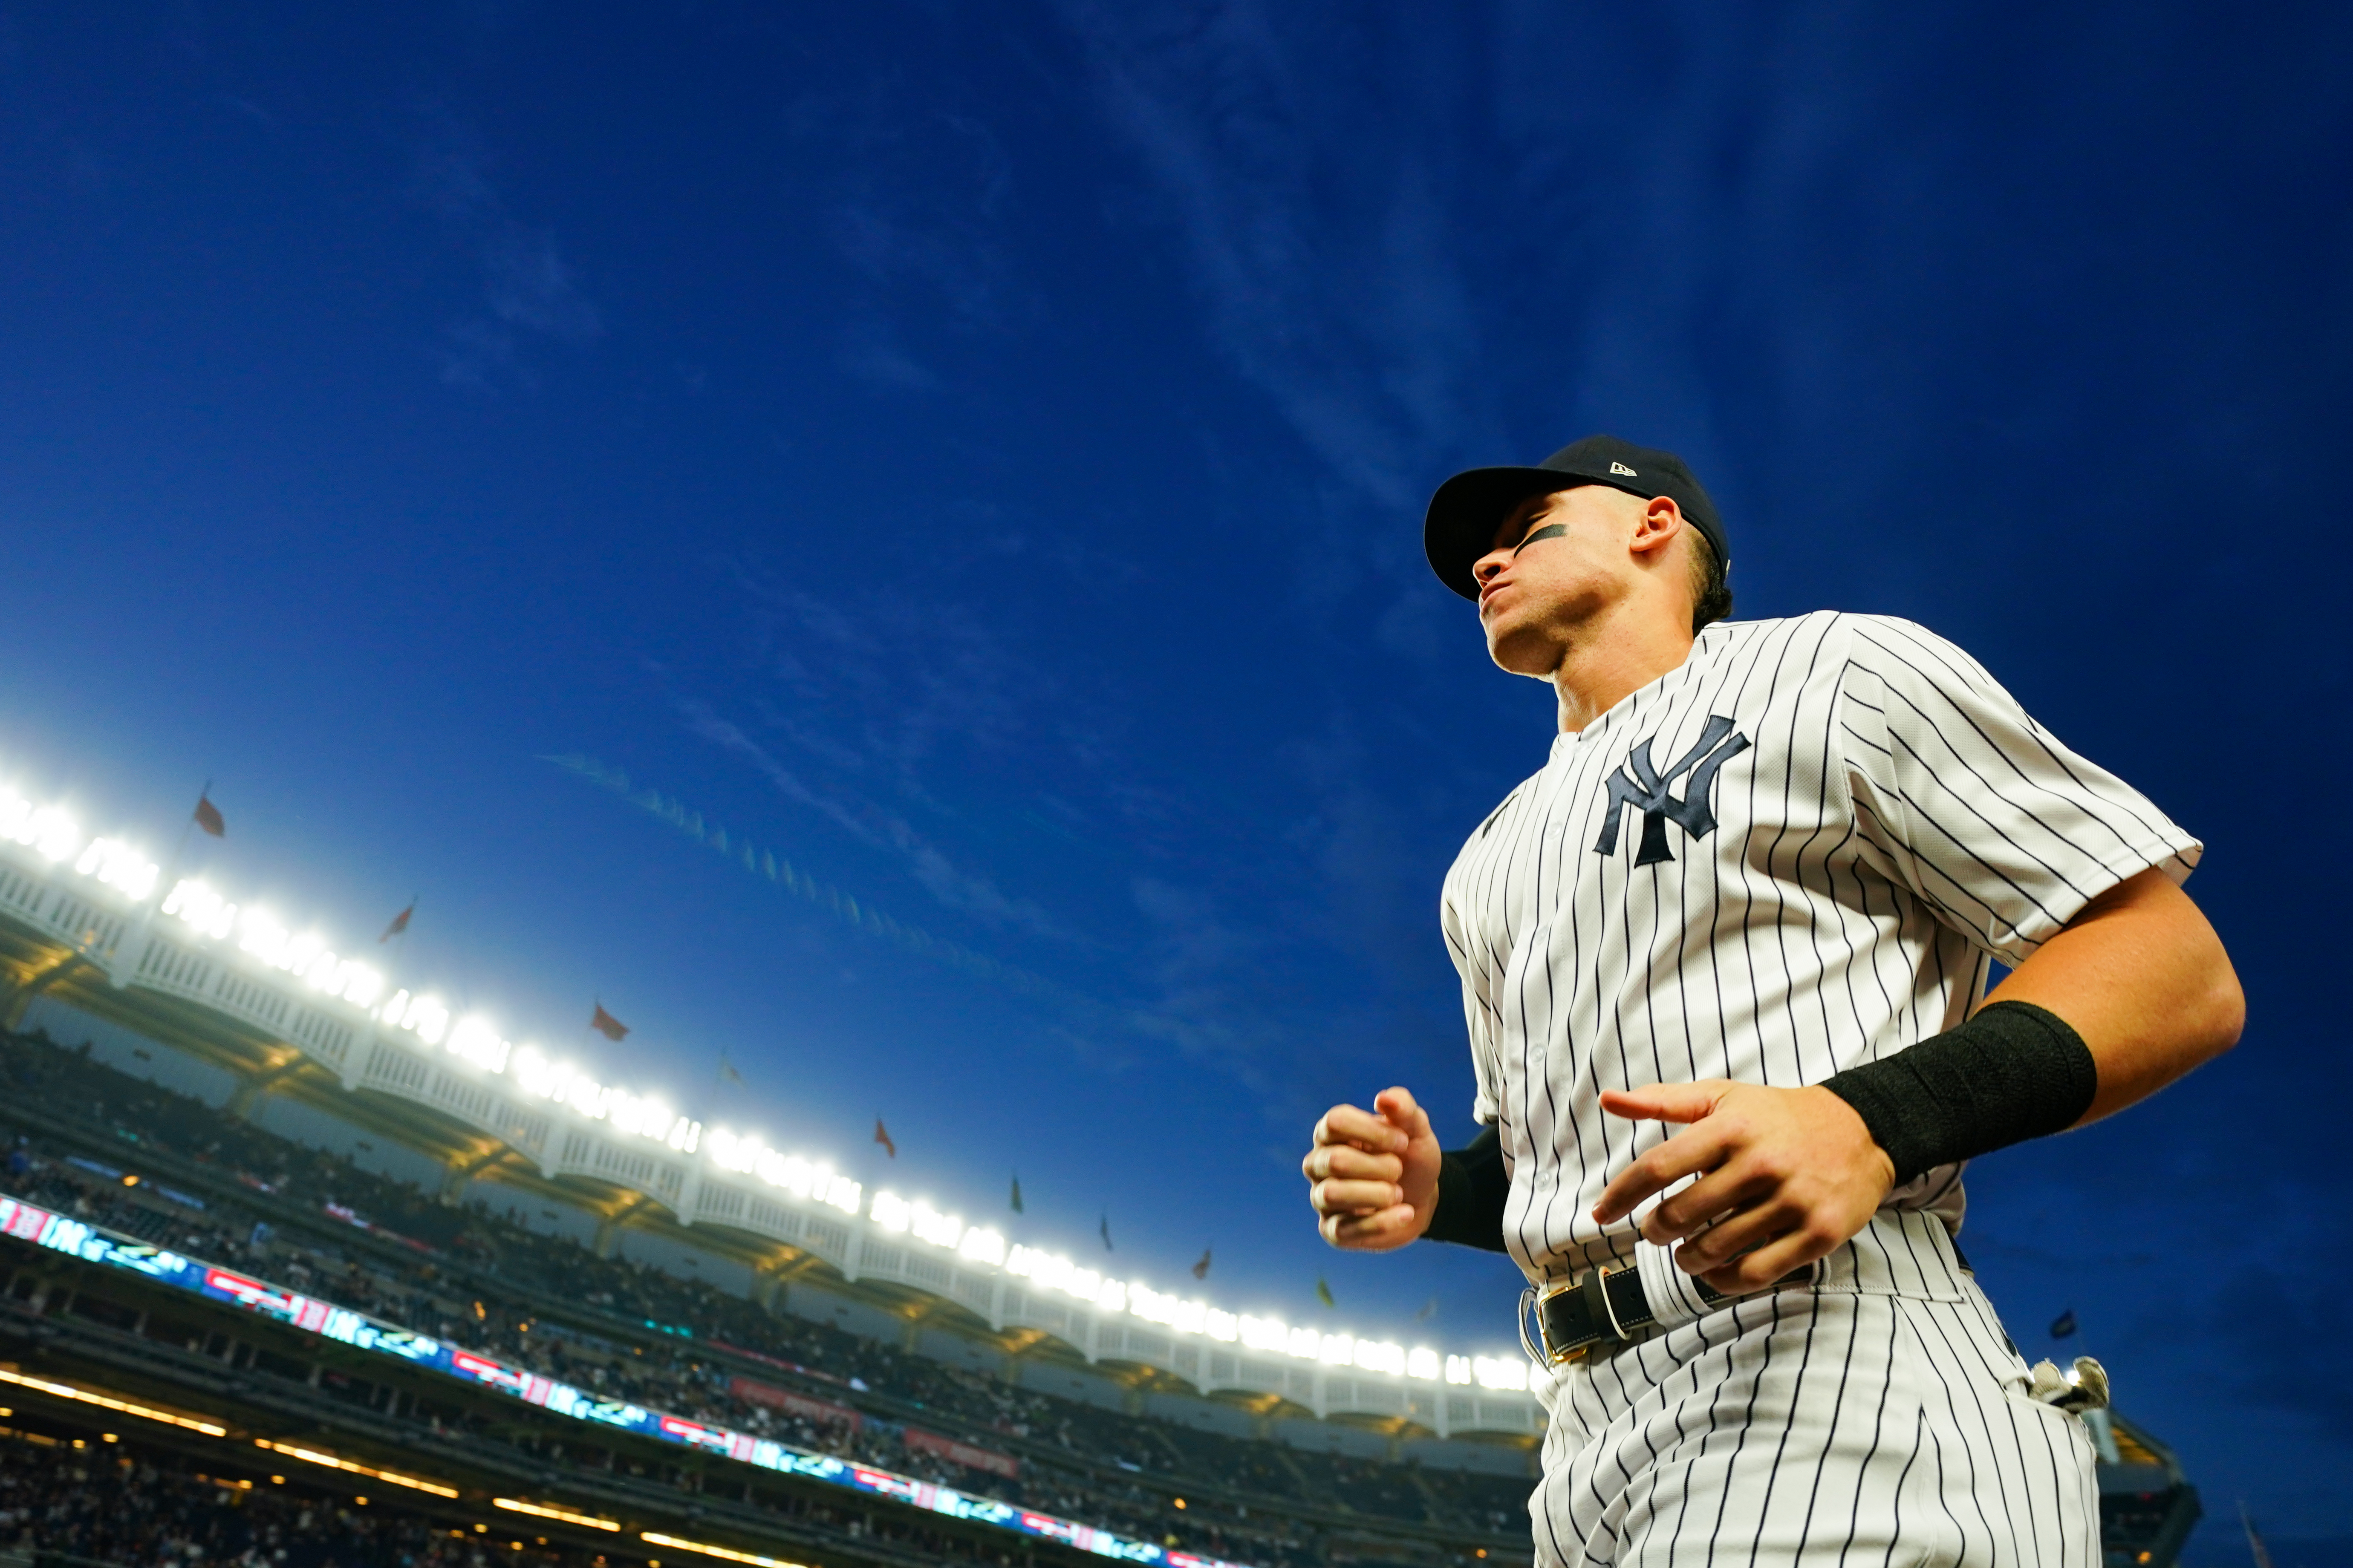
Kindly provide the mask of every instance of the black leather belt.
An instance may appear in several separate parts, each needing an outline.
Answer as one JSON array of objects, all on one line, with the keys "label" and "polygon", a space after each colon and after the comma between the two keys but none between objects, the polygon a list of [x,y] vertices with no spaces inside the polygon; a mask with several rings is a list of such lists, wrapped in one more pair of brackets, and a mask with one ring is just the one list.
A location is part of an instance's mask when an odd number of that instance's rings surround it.
[{"label": "black leather belt", "polygon": [[[1648,1300],[1636,1265],[1630,1261],[1594,1268],[1567,1285],[1543,1289],[1529,1286],[1522,1295],[1519,1331],[1525,1352],[1541,1365],[1553,1366],[1581,1361],[1598,1349],[1611,1354],[1658,1323],[1657,1316]],[[1710,1309],[1733,1299],[1694,1276],[1688,1282],[1702,1301]],[[1777,1282],[1776,1288],[1814,1279],[1822,1264],[1799,1267]],[[1961,1269],[1969,1270],[1969,1263],[1957,1245],[1953,1249]],[[1536,1328],[1535,1336],[1530,1334],[1531,1306]]]},{"label": "black leather belt", "polygon": [[[1597,1267],[1574,1283],[1540,1292],[1531,1286],[1522,1298],[1521,1335],[1528,1354],[1542,1365],[1558,1365],[1582,1360],[1598,1348],[1613,1352],[1658,1321],[1633,1264]],[[1711,1306],[1728,1299],[1702,1280],[1692,1281],[1698,1293]],[[1533,1304],[1537,1333],[1533,1339],[1528,1332],[1529,1306]]]}]

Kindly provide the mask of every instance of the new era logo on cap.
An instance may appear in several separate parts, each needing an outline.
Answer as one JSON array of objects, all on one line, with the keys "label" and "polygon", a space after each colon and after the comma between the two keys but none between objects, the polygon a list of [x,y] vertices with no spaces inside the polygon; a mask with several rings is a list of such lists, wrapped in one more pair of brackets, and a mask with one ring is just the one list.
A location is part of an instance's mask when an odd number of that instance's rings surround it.
[{"label": "new era logo on cap", "polygon": [[1629,477],[1638,477],[1635,470],[1613,459],[1609,465],[1609,472],[1615,475],[1620,475]]}]

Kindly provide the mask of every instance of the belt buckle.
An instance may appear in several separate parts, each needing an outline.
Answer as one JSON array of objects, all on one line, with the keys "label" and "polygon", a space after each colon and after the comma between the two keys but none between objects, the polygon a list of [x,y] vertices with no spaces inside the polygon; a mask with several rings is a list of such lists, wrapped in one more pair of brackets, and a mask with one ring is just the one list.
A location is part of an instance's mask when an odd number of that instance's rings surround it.
[{"label": "belt buckle", "polygon": [[[1581,1288],[1577,1282],[1558,1285],[1540,1291],[1535,1284],[1525,1287],[1520,1298],[1518,1330],[1524,1352],[1540,1370],[1580,1363],[1589,1355],[1594,1343],[1556,1350],[1551,1343],[1548,1320],[1543,1307],[1552,1300]],[[1528,1331],[1532,1310],[1537,1331],[1533,1337]]]}]

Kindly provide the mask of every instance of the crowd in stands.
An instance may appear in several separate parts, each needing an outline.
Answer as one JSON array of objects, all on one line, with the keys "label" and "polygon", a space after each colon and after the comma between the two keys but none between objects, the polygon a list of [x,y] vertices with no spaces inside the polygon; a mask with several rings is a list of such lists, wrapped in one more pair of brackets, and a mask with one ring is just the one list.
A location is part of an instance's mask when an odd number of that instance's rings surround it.
[{"label": "crowd in stands", "polygon": [[[534,1534],[532,1521],[497,1513],[470,1528],[460,1514],[427,1517],[402,1492],[341,1495],[306,1485],[301,1474],[227,1474],[185,1457],[132,1442],[70,1441],[37,1432],[0,1429],[0,1555],[76,1558],[121,1568],[638,1568],[654,1559],[620,1542],[587,1550]],[[1022,1558],[1011,1548],[984,1548],[910,1520],[879,1521],[867,1511],[803,1505],[794,1512],[852,1539],[884,1541],[922,1560],[1009,1568]]]},{"label": "crowd in stands", "polygon": [[[770,1311],[707,1284],[595,1253],[478,1205],[463,1209],[274,1134],[37,1038],[0,1037],[0,1074],[44,1113],[116,1142],[123,1172],[32,1124],[12,1128],[7,1101],[0,1100],[0,1125],[14,1140],[2,1184],[12,1193],[195,1257],[247,1268],[277,1282],[612,1397],[828,1453],[1167,1544],[1273,1565],[1322,1562],[1322,1529],[1295,1510],[1390,1519],[1506,1537],[1525,1531],[1526,1482],[1485,1473],[1377,1462],[1236,1438],[1023,1389],[823,1324]],[[201,1168],[201,1194],[121,1182],[143,1148]],[[967,1466],[909,1437],[927,1431],[1017,1458],[1018,1477]],[[805,1393],[798,1414],[744,1393],[747,1374]],[[836,1420],[810,1411],[812,1401],[855,1413]],[[304,1223],[289,1223],[287,1204],[301,1205]]]},{"label": "crowd in stands", "polygon": [[501,1538],[424,1519],[383,1498],[364,1504],[268,1477],[215,1475],[178,1455],[146,1451],[132,1444],[72,1443],[14,1431],[0,1439],[0,1552],[27,1556],[56,1554],[140,1568],[615,1568],[604,1554],[544,1545],[537,1536]]}]

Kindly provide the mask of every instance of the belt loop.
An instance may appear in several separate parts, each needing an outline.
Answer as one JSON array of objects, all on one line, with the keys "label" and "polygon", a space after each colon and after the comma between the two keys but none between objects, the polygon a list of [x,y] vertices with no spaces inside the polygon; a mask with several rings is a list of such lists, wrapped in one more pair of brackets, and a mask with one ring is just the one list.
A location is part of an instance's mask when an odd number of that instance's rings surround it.
[{"label": "belt loop", "polygon": [[[1519,1299],[1516,1328],[1524,1352],[1539,1370],[1549,1370],[1547,1361],[1529,1333],[1530,1314],[1538,1299],[1536,1287],[1531,1284],[1524,1288]],[[1539,1323],[1539,1334],[1543,1331]]]},{"label": "belt loop", "polygon": [[1591,1293],[1599,1298],[1602,1310],[1603,1320],[1609,1323],[1614,1334],[1621,1341],[1630,1339],[1630,1331],[1618,1320],[1608,1287],[1608,1280],[1611,1272],[1607,1265],[1596,1266],[1592,1275]]},{"label": "belt loop", "polygon": [[1608,1299],[1606,1285],[1607,1265],[1598,1265],[1587,1272],[1577,1287],[1585,1304],[1588,1324],[1609,1324],[1614,1336],[1623,1341],[1626,1336],[1619,1327]]}]

